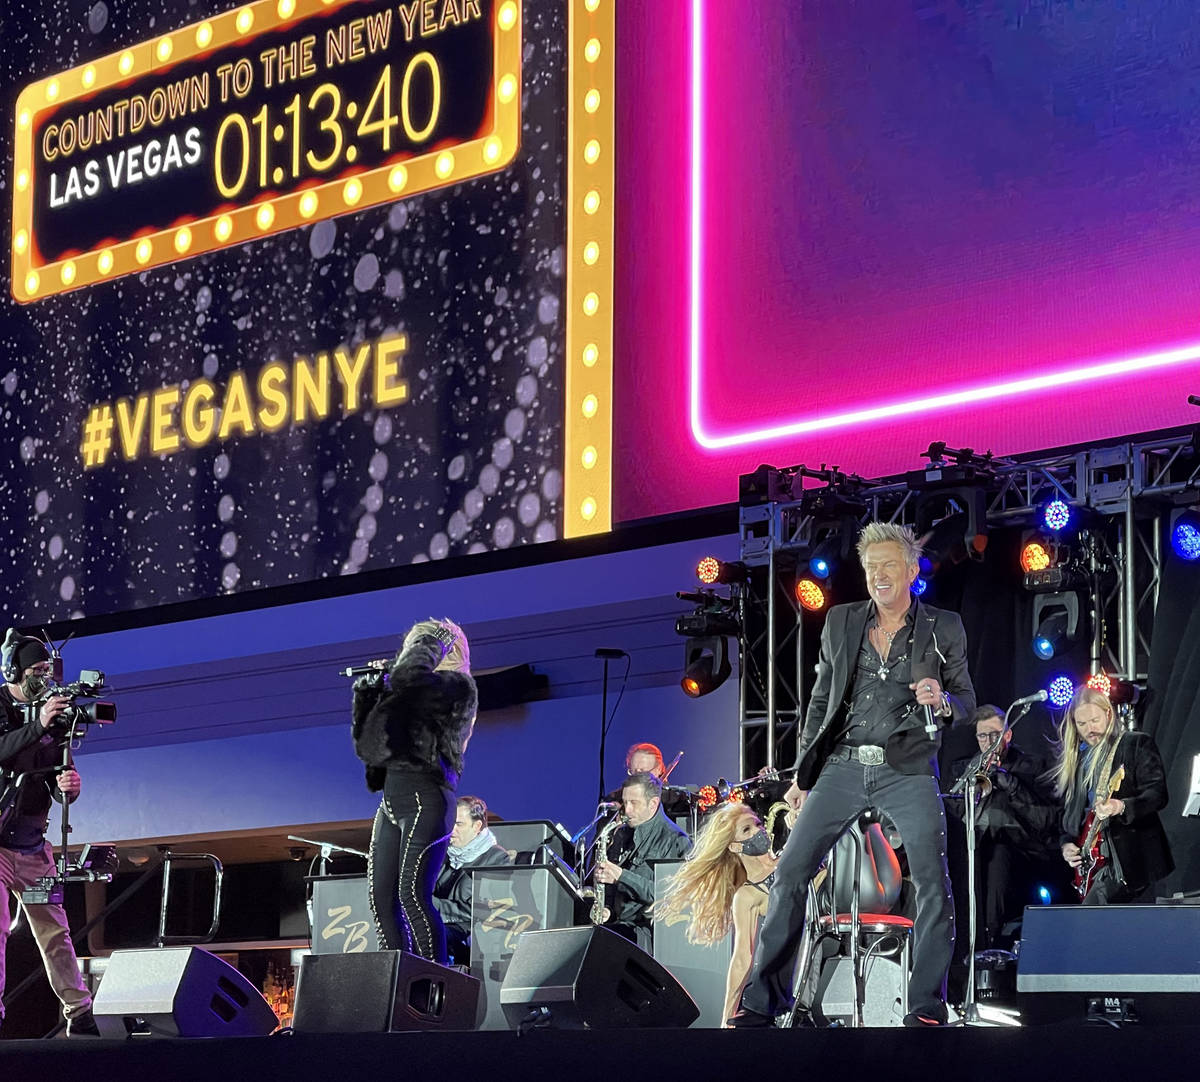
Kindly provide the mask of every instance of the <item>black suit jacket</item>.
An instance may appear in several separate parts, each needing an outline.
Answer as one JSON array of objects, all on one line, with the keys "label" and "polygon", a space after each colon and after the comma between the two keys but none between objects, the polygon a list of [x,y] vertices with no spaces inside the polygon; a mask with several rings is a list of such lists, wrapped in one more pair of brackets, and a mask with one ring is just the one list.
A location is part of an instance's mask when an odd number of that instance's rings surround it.
[{"label": "black suit jacket", "polygon": [[434,889],[434,905],[446,924],[456,926],[465,934],[469,934],[472,917],[472,869],[511,865],[513,861],[508,852],[497,844],[488,848],[473,862],[455,868],[450,864],[448,856],[438,875]]},{"label": "black suit jacket", "polygon": [[[796,782],[801,789],[811,789],[839,731],[835,723],[849,694],[859,650],[873,604],[870,600],[831,607],[822,632],[817,678],[808,705],[796,763]],[[975,692],[967,669],[965,632],[959,615],[924,604],[917,600],[912,651],[913,680],[923,675],[935,676],[951,700],[953,723],[964,719],[976,706]],[[930,741],[925,731],[923,712],[917,712],[899,726],[887,741],[885,752],[888,763],[905,774],[929,773],[941,740]]]},{"label": "black suit jacket", "polygon": [[[1166,835],[1158,813],[1169,802],[1164,765],[1159,751],[1150,734],[1138,731],[1124,734],[1119,741],[1113,759],[1112,772],[1124,764],[1126,774],[1114,796],[1124,802],[1125,808],[1121,814],[1108,820],[1103,829],[1116,853],[1120,873],[1127,886],[1136,893],[1170,874],[1175,869]],[[1062,843],[1078,841],[1087,809],[1087,792],[1076,791],[1064,812]]]}]

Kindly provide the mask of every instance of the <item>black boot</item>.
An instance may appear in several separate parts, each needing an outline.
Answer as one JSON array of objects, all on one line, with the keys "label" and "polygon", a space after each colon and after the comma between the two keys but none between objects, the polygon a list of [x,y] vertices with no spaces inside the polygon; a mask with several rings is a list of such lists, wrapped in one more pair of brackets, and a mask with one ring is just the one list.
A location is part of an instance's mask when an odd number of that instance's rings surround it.
[{"label": "black boot", "polygon": [[73,1014],[67,1018],[67,1037],[100,1037],[100,1032],[92,1011],[91,1006],[84,1010]]}]

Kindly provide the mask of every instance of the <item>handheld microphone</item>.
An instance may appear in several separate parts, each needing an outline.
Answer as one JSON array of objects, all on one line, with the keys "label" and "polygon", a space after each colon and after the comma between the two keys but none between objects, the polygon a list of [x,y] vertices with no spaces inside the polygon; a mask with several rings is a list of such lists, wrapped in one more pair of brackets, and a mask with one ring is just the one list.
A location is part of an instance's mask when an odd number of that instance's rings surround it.
[{"label": "handheld microphone", "polygon": [[[931,706],[927,704],[919,704],[925,721],[924,728],[929,740],[936,740],[938,733],[938,729]],[[913,682],[919,686],[923,680],[936,678],[936,671],[928,666],[913,665],[912,670]]]},{"label": "handheld microphone", "polygon": [[1045,702],[1048,698],[1048,694],[1046,690],[1042,689],[1035,693],[1018,699],[1011,704],[1013,707],[1038,702]]},{"label": "handheld microphone", "polygon": [[387,670],[388,664],[388,659],[374,659],[358,665],[348,667],[339,671],[338,675],[351,678],[373,673],[381,673]]}]

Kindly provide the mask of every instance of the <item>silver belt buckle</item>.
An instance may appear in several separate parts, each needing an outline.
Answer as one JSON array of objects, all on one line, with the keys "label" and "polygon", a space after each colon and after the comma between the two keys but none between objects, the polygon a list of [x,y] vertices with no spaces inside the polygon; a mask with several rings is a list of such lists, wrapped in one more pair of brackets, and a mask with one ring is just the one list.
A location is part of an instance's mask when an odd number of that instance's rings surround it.
[{"label": "silver belt buckle", "polygon": [[878,766],[883,764],[885,760],[884,750],[881,746],[873,745],[865,745],[855,748],[855,754],[860,764],[866,766]]}]

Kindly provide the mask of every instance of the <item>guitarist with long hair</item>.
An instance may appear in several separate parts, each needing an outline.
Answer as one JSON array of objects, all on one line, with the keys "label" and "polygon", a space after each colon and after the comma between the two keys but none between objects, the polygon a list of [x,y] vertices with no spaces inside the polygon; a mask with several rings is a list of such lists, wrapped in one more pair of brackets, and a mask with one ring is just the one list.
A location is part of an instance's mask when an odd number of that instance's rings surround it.
[{"label": "guitarist with long hair", "polygon": [[1152,901],[1154,884],[1175,868],[1158,812],[1168,801],[1165,771],[1159,750],[1150,735],[1141,731],[1123,732],[1106,693],[1082,685],[1077,689],[1059,730],[1060,754],[1053,772],[1057,791],[1064,799],[1062,850],[1064,860],[1076,871],[1077,890],[1084,905]]}]

